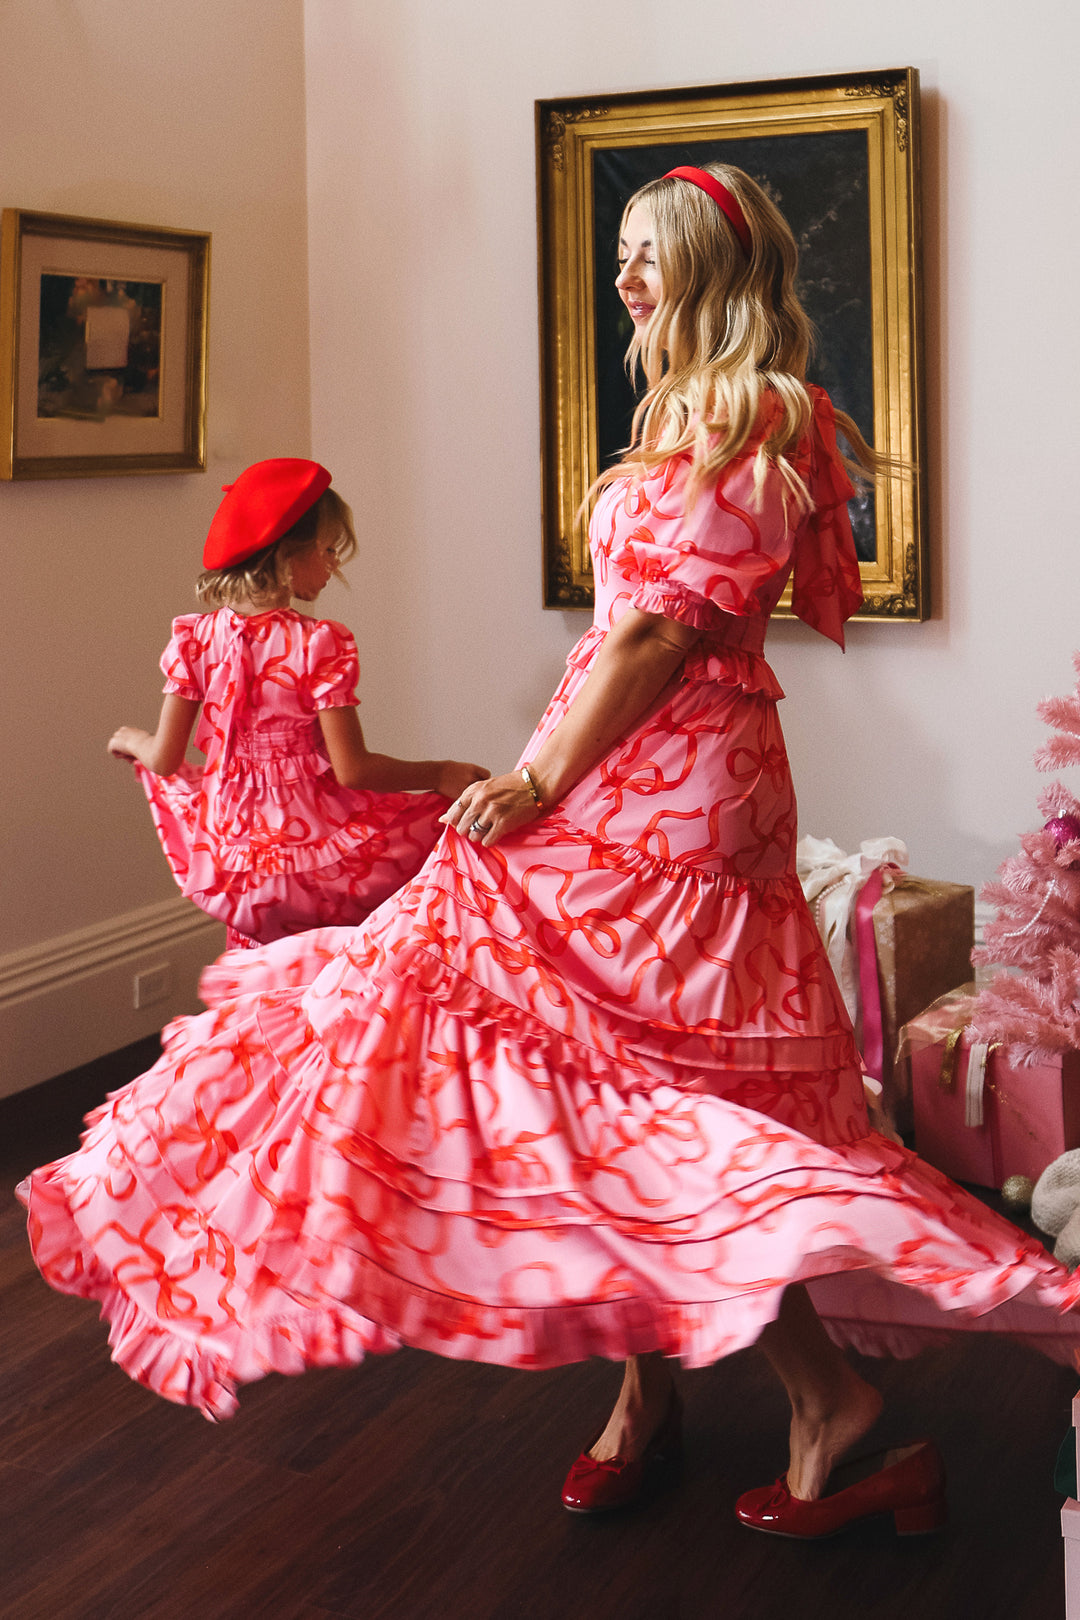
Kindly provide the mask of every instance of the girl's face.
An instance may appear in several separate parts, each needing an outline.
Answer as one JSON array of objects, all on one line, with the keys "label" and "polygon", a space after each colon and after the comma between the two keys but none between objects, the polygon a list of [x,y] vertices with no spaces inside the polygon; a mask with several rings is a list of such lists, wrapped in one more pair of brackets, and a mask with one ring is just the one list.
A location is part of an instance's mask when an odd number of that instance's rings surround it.
[{"label": "girl's face", "polygon": [[631,209],[625,220],[619,243],[619,272],[615,284],[637,330],[641,330],[651,317],[662,298],[662,285],[653,242],[653,224],[651,215],[644,205],[638,204]]},{"label": "girl's face", "polygon": [[336,543],[338,536],[337,524],[321,525],[311,544],[293,555],[290,560],[291,596],[302,601],[311,602],[315,601],[336,571]]}]

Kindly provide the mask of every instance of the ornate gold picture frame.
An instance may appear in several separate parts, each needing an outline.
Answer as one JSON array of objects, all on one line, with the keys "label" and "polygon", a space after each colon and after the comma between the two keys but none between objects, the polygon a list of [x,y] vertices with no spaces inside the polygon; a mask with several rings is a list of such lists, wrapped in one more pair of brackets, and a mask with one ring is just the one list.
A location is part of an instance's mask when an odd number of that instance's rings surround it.
[{"label": "ornate gold picture frame", "polygon": [[0,221],[0,479],[30,479],[204,470],[206,463],[206,385],[210,238],[209,234],[5,208]]},{"label": "ornate gold picture frame", "polygon": [[[878,449],[916,471],[883,477],[851,503],[865,596],[862,618],[922,621],[930,613],[922,377],[921,259],[918,72],[903,68],[862,74],[539,102],[536,107],[539,193],[543,502],[545,606],[562,609],[592,606],[592,582],[585,517],[576,515],[592,481],[627,442],[634,393],[621,365],[631,327],[613,286],[619,221],[624,204],[638,186],[680,164],[725,160],[745,169],[765,186],[790,222],[800,249],[800,292],[821,338],[810,372]],[[790,613],[788,592],[779,612]]]}]

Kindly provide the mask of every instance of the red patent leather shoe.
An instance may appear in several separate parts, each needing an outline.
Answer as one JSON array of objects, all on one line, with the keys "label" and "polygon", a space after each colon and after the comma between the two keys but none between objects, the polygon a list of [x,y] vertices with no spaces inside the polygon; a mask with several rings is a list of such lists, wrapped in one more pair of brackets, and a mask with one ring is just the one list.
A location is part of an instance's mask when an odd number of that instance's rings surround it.
[{"label": "red patent leather shoe", "polygon": [[639,1459],[627,1460],[618,1456],[599,1462],[588,1455],[603,1430],[599,1431],[571,1466],[563,1486],[561,1502],[570,1512],[597,1513],[625,1507],[638,1499],[646,1489],[659,1483],[664,1473],[675,1468],[681,1459],[682,1402],[673,1387],[664,1419]]},{"label": "red patent leather shoe", "polygon": [[[739,1497],[736,1506],[737,1519],[748,1528],[786,1537],[812,1539],[830,1536],[865,1518],[891,1512],[897,1535],[918,1535],[941,1529],[947,1521],[944,1465],[935,1445],[927,1440],[837,1468],[830,1478],[830,1484],[841,1487],[818,1499],[808,1501],[791,1496],[784,1476],[772,1486],[754,1489]],[[862,1476],[846,1487],[842,1481],[853,1473]]]}]

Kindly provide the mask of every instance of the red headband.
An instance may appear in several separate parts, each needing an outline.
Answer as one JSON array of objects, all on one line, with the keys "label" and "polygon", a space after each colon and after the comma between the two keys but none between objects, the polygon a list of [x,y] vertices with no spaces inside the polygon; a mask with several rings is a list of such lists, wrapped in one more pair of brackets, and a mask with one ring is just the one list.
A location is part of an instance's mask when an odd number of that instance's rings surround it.
[{"label": "red headband", "polygon": [[695,186],[710,196],[731,224],[748,260],[752,255],[752,243],[750,231],[741,206],[731,191],[712,175],[698,167],[684,166],[669,171],[663,178],[679,178]]}]

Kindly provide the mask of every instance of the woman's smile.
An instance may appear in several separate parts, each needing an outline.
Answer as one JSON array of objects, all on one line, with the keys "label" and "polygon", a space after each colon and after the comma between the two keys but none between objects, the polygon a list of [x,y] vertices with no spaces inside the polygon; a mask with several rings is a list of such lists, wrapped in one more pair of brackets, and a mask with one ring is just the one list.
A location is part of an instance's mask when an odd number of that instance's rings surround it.
[{"label": "woman's smile", "polygon": [[650,212],[640,204],[630,210],[625,220],[619,243],[619,274],[616,279],[616,288],[636,327],[640,328],[650,319],[662,298],[662,284],[653,241],[653,224]]}]

